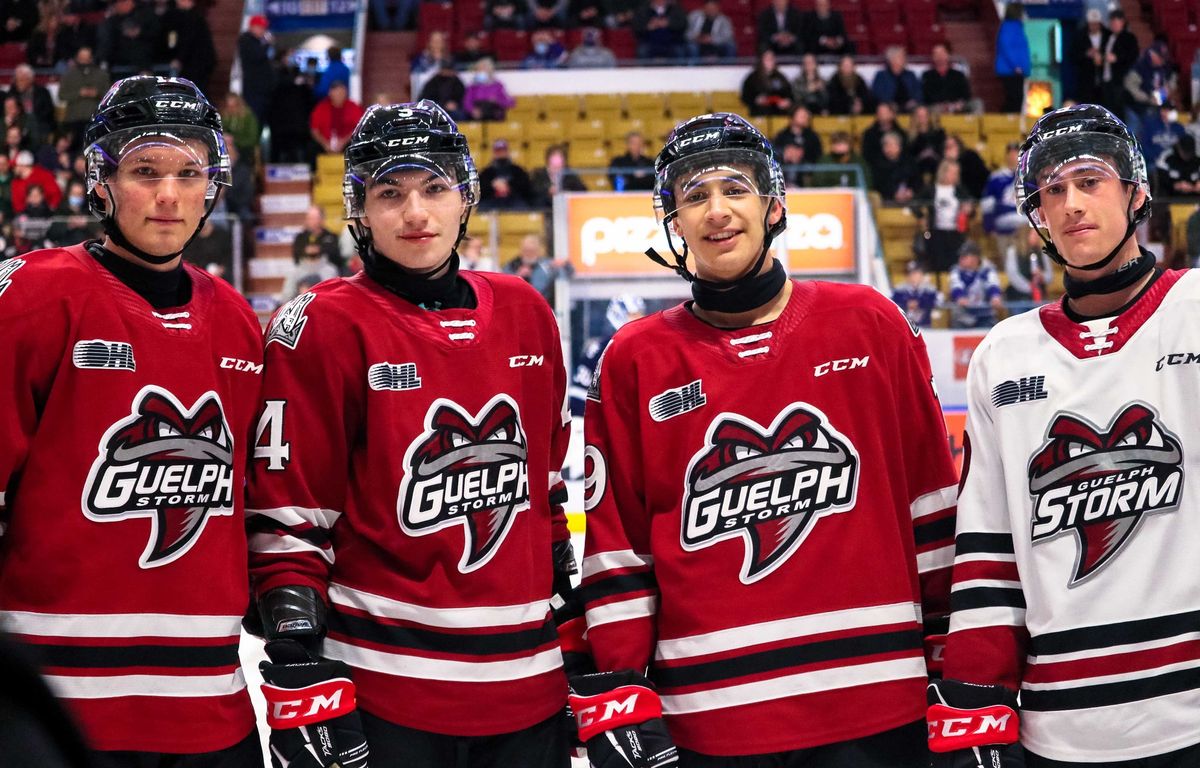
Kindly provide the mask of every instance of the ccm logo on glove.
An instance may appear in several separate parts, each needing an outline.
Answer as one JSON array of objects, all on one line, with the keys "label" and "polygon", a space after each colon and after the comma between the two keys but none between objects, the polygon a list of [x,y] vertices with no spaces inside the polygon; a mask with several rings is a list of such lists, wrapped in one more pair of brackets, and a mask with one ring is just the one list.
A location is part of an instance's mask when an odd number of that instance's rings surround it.
[{"label": "ccm logo on glove", "polygon": [[956,709],[942,705],[933,705],[928,709],[929,746],[933,752],[947,752],[987,744],[1014,744],[1018,738],[1018,720],[1015,711],[1009,707],[1000,705],[971,710]]},{"label": "ccm logo on glove", "polygon": [[599,733],[628,725],[639,724],[662,715],[660,701],[648,689],[638,686],[623,686],[612,691],[593,696],[570,696],[570,704],[576,715],[581,740],[586,741]]},{"label": "ccm logo on glove", "polygon": [[298,689],[287,689],[265,684],[262,689],[268,705],[267,709],[268,723],[271,728],[295,728],[331,719],[353,711],[356,707],[355,686],[351,680],[344,678],[336,678]]}]

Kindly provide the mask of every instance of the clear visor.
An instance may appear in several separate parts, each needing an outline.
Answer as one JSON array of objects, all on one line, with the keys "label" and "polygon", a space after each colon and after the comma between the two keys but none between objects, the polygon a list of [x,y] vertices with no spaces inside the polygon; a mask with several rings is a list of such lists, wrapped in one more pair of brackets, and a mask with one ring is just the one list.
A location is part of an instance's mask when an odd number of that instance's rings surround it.
[{"label": "clear visor", "polygon": [[214,199],[220,185],[227,186],[231,184],[230,160],[222,136],[213,130],[191,126],[168,126],[120,130],[104,137],[87,148],[85,153],[88,166],[88,187],[89,193],[96,185],[114,180],[124,183],[156,184],[171,180],[185,187],[204,188],[206,199]]},{"label": "clear visor", "polygon": [[346,218],[353,219],[365,215],[368,202],[372,206],[405,206],[416,200],[423,206],[433,208],[460,208],[477,204],[479,196],[478,181],[466,159],[459,154],[434,153],[382,159],[356,165],[346,169]]},{"label": "clear visor", "polygon": [[660,222],[686,209],[706,205],[716,196],[731,200],[750,197],[772,198],[764,181],[770,174],[759,153],[726,149],[703,153],[677,161],[666,169],[660,187],[660,205],[657,211]]},{"label": "clear visor", "polygon": [[1042,214],[1043,208],[1061,205],[1071,191],[1088,195],[1093,195],[1110,185],[1120,185],[1127,181],[1106,158],[1084,155],[1066,161],[1039,174],[1037,191],[1038,207],[1030,210],[1030,216],[1035,226],[1046,227]]},{"label": "clear visor", "polygon": [[1045,203],[1040,194],[1044,188],[1061,192],[1064,179],[1082,176],[1100,180],[1116,180],[1140,185],[1145,174],[1137,172],[1143,162],[1126,139],[1106,133],[1084,132],[1055,137],[1037,144],[1021,157],[1018,175],[1020,182],[1018,188],[1019,202],[1023,213],[1036,217],[1036,209]]}]

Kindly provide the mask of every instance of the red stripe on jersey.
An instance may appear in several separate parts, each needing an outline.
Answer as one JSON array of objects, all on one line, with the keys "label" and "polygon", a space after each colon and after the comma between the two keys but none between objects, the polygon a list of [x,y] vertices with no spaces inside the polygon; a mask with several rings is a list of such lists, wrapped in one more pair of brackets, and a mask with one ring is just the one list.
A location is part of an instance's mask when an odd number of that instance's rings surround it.
[{"label": "red stripe on jersey", "polygon": [[1061,662],[1038,663],[1034,661],[1027,666],[1024,681],[1031,684],[1066,682],[1101,676],[1125,674],[1148,670],[1168,665],[1200,660],[1200,640],[1188,640],[1162,647],[1124,653],[1117,652],[1095,657]]},{"label": "red stripe on jersey", "polygon": [[954,584],[975,580],[986,580],[1019,581],[1019,573],[1015,562],[1007,561],[983,561],[972,560],[954,564]]}]

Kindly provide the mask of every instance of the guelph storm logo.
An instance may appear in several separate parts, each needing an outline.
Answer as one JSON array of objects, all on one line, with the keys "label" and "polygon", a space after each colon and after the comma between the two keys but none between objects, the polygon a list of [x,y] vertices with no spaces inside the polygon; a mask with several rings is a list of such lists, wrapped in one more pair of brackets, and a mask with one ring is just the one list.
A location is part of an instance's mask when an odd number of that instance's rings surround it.
[{"label": "guelph storm logo", "polygon": [[148,385],[135,396],[131,415],[111,426],[100,441],[99,454],[92,467],[82,497],[84,516],[99,523],[149,516],[151,523],[150,539],[138,563],[142,568],[165,565],[184,555],[198,539],[209,517],[233,515],[233,443],[218,394],[208,391],[188,410],[168,391]]},{"label": "guelph storm logo", "polygon": [[1181,446],[1177,438],[1163,427],[1153,410],[1138,402],[1121,409],[1106,430],[1098,428],[1079,416],[1059,413],[1048,430],[1046,442],[1029,462],[1030,493],[1034,498],[1031,541],[1036,543],[1073,531],[1079,543],[1079,554],[1069,586],[1081,582],[1112,560],[1132,535],[1145,514],[1174,510],[1180,501],[1183,481]]},{"label": "guelph storm logo", "polygon": [[704,447],[693,458],[687,472],[681,539],[684,550],[695,551],[727,538],[742,537],[746,540],[746,554],[740,577],[746,585],[763,578],[785,562],[799,547],[820,517],[853,508],[857,490],[859,456],[850,441],[834,429],[821,411],[805,403],[793,403],[780,413],[768,429],[736,414],[722,413],[709,427]]},{"label": "guelph storm logo", "polygon": [[475,417],[450,400],[437,399],[426,414],[425,432],[410,445],[404,459],[405,476],[398,495],[398,514],[403,531],[421,537],[455,525],[463,526],[466,540],[458,570],[467,574],[485,565],[493,557],[513,524],[516,514],[529,508],[526,441],[516,404],[507,395],[497,395]]}]

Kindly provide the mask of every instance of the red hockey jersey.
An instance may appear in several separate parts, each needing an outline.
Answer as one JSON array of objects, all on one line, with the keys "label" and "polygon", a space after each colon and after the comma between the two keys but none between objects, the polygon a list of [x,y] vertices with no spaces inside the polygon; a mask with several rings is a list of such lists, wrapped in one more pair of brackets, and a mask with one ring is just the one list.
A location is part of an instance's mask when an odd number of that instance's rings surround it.
[{"label": "red hockey jersey", "polygon": [[670,731],[679,746],[710,755],[740,755],[785,751],[857,738],[920,720],[925,710],[922,616],[946,612],[956,478],[922,340],[887,298],[863,286],[795,282],[788,305],[773,323],[724,331],[707,325],[682,305],[622,327],[602,358],[587,410],[587,539],[582,571],[589,639],[600,670],[650,668]]},{"label": "red hockey jersey", "polygon": [[92,745],[98,749],[190,753],[223,749],[247,737],[255,722],[239,663],[240,620],[248,600],[242,489],[261,372],[261,334],[248,304],[230,286],[186,265],[193,286],[190,304],[158,312],[98,263],[82,246],[29,253],[0,263],[0,439],[0,611],[0,627],[35,650],[50,685],[77,717]]},{"label": "red hockey jersey", "polygon": [[258,594],[285,585],[308,585],[327,595],[330,608],[324,653],[352,666],[361,708],[404,727],[463,736],[509,733],[542,721],[565,705],[566,685],[549,605],[552,577],[551,541],[566,539],[565,489],[558,474],[569,438],[561,344],[552,311],[540,294],[517,278],[464,271],[477,299],[477,308],[425,311],[394,295],[364,275],[329,281],[282,307],[268,328],[262,411],[249,496],[251,566]]}]

